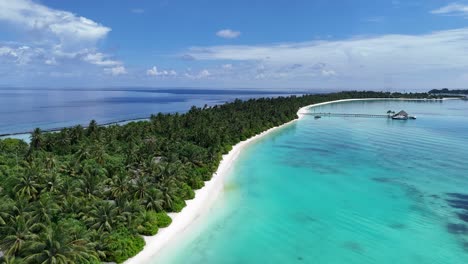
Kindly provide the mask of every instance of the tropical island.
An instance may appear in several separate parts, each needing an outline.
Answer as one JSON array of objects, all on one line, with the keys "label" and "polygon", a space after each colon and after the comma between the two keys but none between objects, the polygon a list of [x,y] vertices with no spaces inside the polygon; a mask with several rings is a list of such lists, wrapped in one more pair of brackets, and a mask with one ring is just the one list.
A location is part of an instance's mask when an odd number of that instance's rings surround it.
[{"label": "tropical island", "polygon": [[87,127],[77,126],[63,129],[55,133],[42,133],[38,127],[32,134],[30,144],[16,139],[0,139],[0,247],[2,263],[79,263],[122,262],[134,256],[145,247],[143,236],[157,235],[159,228],[167,227],[172,221],[167,212],[180,212],[195,195],[194,190],[201,189],[217,170],[224,154],[230,152],[233,146],[265,131],[296,119],[298,109],[309,105],[343,99],[388,98],[431,99],[439,97],[424,93],[352,92],[255,99],[245,101],[237,100],[226,104],[200,108],[193,107],[185,114],[159,114],[151,116],[149,121],[132,122],[125,125],[100,126],[92,120]]},{"label": "tropical island", "polygon": [[444,88],[442,89],[434,89],[429,91],[430,94],[437,95],[441,95],[439,94],[446,95],[468,95],[468,89],[452,89]]}]

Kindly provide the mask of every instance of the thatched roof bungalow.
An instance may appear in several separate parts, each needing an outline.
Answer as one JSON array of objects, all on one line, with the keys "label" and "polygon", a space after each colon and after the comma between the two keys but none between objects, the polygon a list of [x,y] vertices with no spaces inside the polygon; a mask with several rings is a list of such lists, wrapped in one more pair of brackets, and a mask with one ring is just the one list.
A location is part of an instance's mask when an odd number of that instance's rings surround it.
[{"label": "thatched roof bungalow", "polygon": [[408,117],[408,113],[403,110],[402,110],[396,114],[395,115],[399,116],[403,116]]},{"label": "thatched roof bungalow", "polygon": [[402,110],[391,117],[394,119],[408,119],[409,117],[408,113],[403,110]]}]

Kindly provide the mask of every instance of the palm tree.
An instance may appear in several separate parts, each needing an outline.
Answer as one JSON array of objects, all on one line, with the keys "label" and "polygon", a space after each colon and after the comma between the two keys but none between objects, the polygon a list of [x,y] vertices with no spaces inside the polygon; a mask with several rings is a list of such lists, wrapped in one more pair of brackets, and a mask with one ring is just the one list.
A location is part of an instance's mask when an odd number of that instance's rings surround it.
[{"label": "palm tree", "polygon": [[67,198],[76,196],[78,190],[76,182],[71,180],[66,180],[55,187],[58,189],[58,193],[57,194],[60,199],[60,201],[62,201]]},{"label": "palm tree", "polygon": [[48,153],[46,156],[44,164],[45,164],[45,168],[50,171],[50,170],[54,169],[57,163],[57,161],[53,155],[54,154]]},{"label": "palm tree", "polygon": [[6,225],[7,222],[9,217],[11,216],[6,212],[5,213],[1,207],[0,209],[0,226],[5,225]]},{"label": "palm tree", "polygon": [[170,210],[172,209],[173,204],[174,200],[177,196],[177,186],[174,180],[174,179],[169,178],[158,184],[158,189],[161,190],[162,194],[162,198],[164,202],[164,208]]},{"label": "palm tree", "polygon": [[96,141],[92,150],[92,157],[96,160],[98,164],[103,165],[105,161],[106,153],[105,149],[102,143],[98,141]]},{"label": "palm tree", "polygon": [[63,181],[62,179],[57,173],[53,172],[52,173],[46,174],[44,178],[44,186],[43,192],[45,191],[50,193],[53,194],[60,193],[58,192],[62,189]]},{"label": "palm tree", "polygon": [[142,207],[138,202],[138,201],[134,200],[130,201],[126,200],[118,203],[119,213],[119,214],[124,220],[126,227],[130,229],[132,227],[134,227],[140,223],[136,223],[140,218],[141,220],[141,215],[144,211]]},{"label": "palm tree", "polygon": [[13,256],[4,256],[2,262],[1,260],[1,264],[24,264],[24,261],[22,259],[18,259]]},{"label": "palm tree", "polygon": [[101,188],[103,184],[103,179],[106,173],[105,169],[101,168],[102,167],[93,166],[93,164],[87,164],[83,169],[83,174],[79,180],[82,193],[90,198],[98,197],[101,193]]},{"label": "palm tree", "polygon": [[182,168],[183,164],[179,161],[177,161],[173,163],[163,162],[152,165],[154,166],[153,171],[153,177],[154,177],[156,181],[165,181],[170,178],[177,180],[179,180],[183,179],[184,174]]},{"label": "palm tree", "polygon": [[30,203],[28,198],[20,196],[22,197],[16,197],[15,201],[10,208],[10,217],[14,218],[19,216],[21,215],[25,215],[29,214],[31,207],[31,203]]},{"label": "palm tree", "polygon": [[133,194],[134,198],[138,199],[142,199],[146,196],[149,189],[149,184],[147,180],[142,176],[140,176],[140,177],[136,179],[136,181],[134,185],[134,190]]},{"label": "palm tree", "polygon": [[29,174],[22,174],[18,180],[19,182],[14,186],[14,190],[19,197],[24,197],[30,200],[30,199],[35,200],[39,192],[40,184],[38,184],[33,176]]},{"label": "palm tree", "polygon": [[1,233],[6,234],[1,241],[0,239],[0,250],[4,252],[6,256],[17,256],[23,250],[26,243],[36,238],[37,234],[34,234],[33,230],[44,226],[41,224],[31,224],[31,222],[26,221],[24,214],[22,214],[12,219],[8,222],[6,226],[1,227]]},{"label": "palm tree", "polygon": [[53,226],[46,229],[46,231],[41,233],[39,237],[28,243],[26,251],[28,253],[25,259],[26,263],[39,263],[62,264],[81,262],[85,263],[91,260],[97,261],[98,259],[95,253],[87,246],[88,241],[84,239],[74,239],[68,234],[67,230],[61,230],[55,226]]},{"label": "palm tree", "polygon": [[135,143],[131,142],[128,145],[128,146],[125,151],[126,163],[127,164],[132,164],[137,162],[140,160],[140,156],[138,155],[137,154],[138,150],[138,146]]},{"label": "palm tree", "polygon": [[88,126],[86,130],[88,136],[94,135],[97,132],[98,128],[97,122],[95,120],[91,120],[91,121]]},{"label": "palm tree", "polygon": [[77,161],[82,161],[90,158],[91,156],[91,154],[87,146],[83,144],[84,145],[80,145],[78,151],[75,153],[75,157],[79,160]]},{"label": "palm tree", "polygon": [[84,198],[81,199],[74,196],[69,196],[63,198],[60,203],[60,213],[61,213],[66,216],[72,218],[78,218],[86,208],[86,201],[90,201],[88,199],[84,200]]},{"label": "palm tree", "polygon": [[83,137],[84,131],[82,126],[80,125],[74,126],[76,127],[71,128],[70,134],[70,138],[71,144],[75,144]]},{"label": "palm tree", "polygon": [[30,213],[31,221],[32,221],[36,223],[40,223],[49,224],[52,222],[52,217],[59,211],[60,207],[55,203],[50,200],[42,201],[44,199],[41,199],[41,201],[37,201],[32,208],[31,215]]},{"label": "palm tree", "polygon": [[9,220],[11,219],[12,215],[11,215],[14,205],[15,202],[11,199],[7,197],[3,197],[1,198],[0,199],[0,226],[5,225],[6,225]]},{"label": "palm tree", "polygon": [[116,174],[110,181],[110,194],[112,198],[117,199],[121,198],[125,196],[129,193],[130,185],[130,179],[125,172],[121,172]]},{"label": "palm tree", "polygon": [[120,220],[122,216],[119,216],[117,207],[111,202],[103,201],[98,203],[94,204],[89,212],[89,215],[85,216],[85,222],[93,229],[99,231],[105,231],[109,232],[113,230],[114,227],[118,224],[118,220]]},{"label": "palm tree", "polygon": [[87,234],[88,238],[89,241],[93,241],[89,244],[89,247],[92,247],[94,251],[100,259],[105,259],[106,257],[106,242],[105,242],[109,235],[109,233],[105,232],[101,232],[94,230],[87,230]]},{"label": "palm tree", "polygon": [[70,133],[71,135],[71,129],[67,128],[63,128],[65,129],[62,129],[58,136],[59,136],[59,138],[57,142],[57,146],[58,144],[61,151],[65,150],[68,151],[71,140]]},{"label": "palm tree", "polygon": [[36,150],[40,149],[41,146],[44,140],[41,129],[40,128],[36,128],[31,135],[31,147]]},{"label": "palm tree", "polygon": [[151,188],[146,195],[143,200],[142,203],[146,210],[151,210],[156,211],[158,212],[163,210],[163,206],[165,201],[163,198],[163,194],[160,190],[155,188]]}]

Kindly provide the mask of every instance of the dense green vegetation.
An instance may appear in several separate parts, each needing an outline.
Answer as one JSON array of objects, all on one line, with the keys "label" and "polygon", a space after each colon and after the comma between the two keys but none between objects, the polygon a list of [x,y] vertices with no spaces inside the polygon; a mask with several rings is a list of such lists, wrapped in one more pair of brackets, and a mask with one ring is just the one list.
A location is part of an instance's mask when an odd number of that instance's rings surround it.
[{"label": "dense green vegetation", "polygon": [[186,114],[159,114],[151,116],[150,121],[100,127],[93,120],[86,129],[80,126],[64,129],[57,133],[41,133],[40,128],[34,131],[29,145],[22,141],[11,139],[0,140],[0,249],[5,255],[1,262],[10,263],[96,263],[102,261],[121,262],[139,252],[145,244],[140,235],[155,235],[159,227],[167,227],[171,221],[165,212],[179,212],[185,205],[185,201],[194,197],[194,190],[201,188],[217,169],[223,154],[228,152],[235,144],[270,128],[295,119],[299,108],[310,104],[339,99],[358,98],[408,97],[421,98],[428,94],[398,94],[367,92],[343,92],[331,94],[238,101],[218,106],[200,108],[192,107]]},{"label": "dense green vegetation", "polygon": [[434,89],[429,91],[430,94],[444,94],[461,95],[467,95],[468,93],[468,89],[456,89],[452,90],[445,88],[441,89]]}]

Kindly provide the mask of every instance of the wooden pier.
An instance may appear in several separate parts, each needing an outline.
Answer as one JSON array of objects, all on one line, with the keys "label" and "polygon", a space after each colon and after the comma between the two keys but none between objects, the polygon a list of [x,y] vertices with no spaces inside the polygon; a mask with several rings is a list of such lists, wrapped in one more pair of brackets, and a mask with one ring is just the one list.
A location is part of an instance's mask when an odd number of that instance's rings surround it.
[{"label": "wooden pier", "polygon": [[343,113],[325,113],[321,112],[317,113],[310,112],[306,113],[301,113],[305,115],[310,115],[324,117],[324,116],[333,117],[349,117],[368,118],[391,118],[391,115],[387,115],[381,114],[383,115],[375,114],[363,114]]}]

